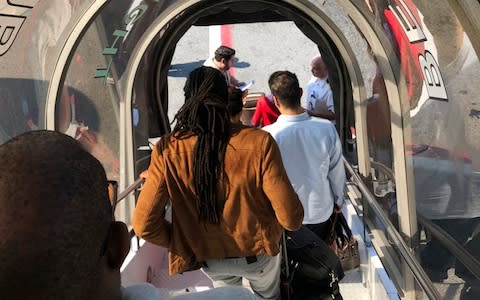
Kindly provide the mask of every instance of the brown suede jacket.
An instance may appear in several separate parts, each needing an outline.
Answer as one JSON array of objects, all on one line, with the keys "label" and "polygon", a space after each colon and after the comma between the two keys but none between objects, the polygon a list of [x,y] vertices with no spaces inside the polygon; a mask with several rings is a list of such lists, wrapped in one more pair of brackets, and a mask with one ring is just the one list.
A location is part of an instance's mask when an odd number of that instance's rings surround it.
[{"label": "brown suede jacket", "polygon": [[[158,146],[153,150],[147,178],[137,204],[133,217],[133,226],[137,235],[152,243],[169,249],[169,271],[171,275],[190,270],[198,269],[204,260],[231,257],[240,257],[264,254],[273,256],[279,253],[279,244],[283,228],[292,231],[299,229],[303,220],[303,207],[291,185],[284,168],[278,146],[269,133],[255,128],[235,126],[234,132],[227,147],[224,165],[229,184],[228,196],[223,207],[223,213],[220,224],[216,225],[200,221],[196,210],[194,188],[192,180],[193,166],[193,150],[197,138],[193,136],[182,140],[172,138],[163,153],[159,153]],[[165,220],[166,206],[169,202],[172,207],[172,222]]]}]

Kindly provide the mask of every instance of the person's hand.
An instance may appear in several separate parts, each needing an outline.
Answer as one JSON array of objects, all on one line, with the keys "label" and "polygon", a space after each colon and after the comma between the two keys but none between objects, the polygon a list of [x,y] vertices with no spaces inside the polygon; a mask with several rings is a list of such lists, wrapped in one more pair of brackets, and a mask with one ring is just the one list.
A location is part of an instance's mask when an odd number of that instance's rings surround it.
[{"label": "person's hand", "polygon": [[325,113],[329,112],[327,105],[323,102],[321,101],[317,101],[315,104],[315,110],[316,112]]},{"label": "person's hand", "polygon": [[335,120],[335,116],[333,112],[328,111],[324,113],[311,111],[312,110],[307,110],[307,112],[310,116],[315,117],[321,118],[329,120]]},{"label": "person's hand", "polygon": [[88,130],[88,127],[83,125],[84,124],[79,124],[77,128],[77,131],[76,138],[85,148],[88,151],[95,156],[94,152],[94,148],[95,148],[98,142],[96,133]]},{"label": "person's hand", "polygon": [[88,131],[88,127],[80,125],[79,127],[80,133],[77,137],[77,139],[87,151],[101,161],[104,166],[108,178],[118,178],[119,174],[120,166],[119,160],[117,156],[110,148],[106,143],[103,137],[100,133],[89,130]]},{"label": "person's hand", "polygon": [[139,177],[145,180],[146,178],[147,180],[148,174],[148,169],[140,173]]}]

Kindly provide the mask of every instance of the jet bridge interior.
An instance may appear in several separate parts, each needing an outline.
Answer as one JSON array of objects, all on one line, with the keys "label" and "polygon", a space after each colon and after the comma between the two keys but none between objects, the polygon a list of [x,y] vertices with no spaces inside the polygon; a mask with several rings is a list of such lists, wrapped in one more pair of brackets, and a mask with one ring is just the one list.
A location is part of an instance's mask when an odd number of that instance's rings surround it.
[{"label": "jet bridge interior", "polygon": [[[477,89],[480,83],[480,5],[479,1],[427,0],[316,0],[181,0],[115,0],[54,1],[12,0],[0,6],[0,28],[3,32],[0,48],[0,143],[22,132],[39,128],[54,129],[75,136],[102,162],[110,179],[118,180],[122,191],[133,184],[148,163],[148,152],[140,150],[153,137],[170,132],[168,76],[178,42],[191,27],[228,24],[292,22],[315,44],[327,63],[335,104],[337,130],[344,144],[347,170],[351,171],[348,193],[366,229],[363,237],[373,244],[401,298],[414,299],[425,297],[466,299],[479,289],[480,271],[477,230],[480,218],[480,168],[479,151],[480,101]],[[118,205],[117,217],[129,224],[136,197],[131,194]],[[435,264],[435,259],[448,267],[445,271]]]}]

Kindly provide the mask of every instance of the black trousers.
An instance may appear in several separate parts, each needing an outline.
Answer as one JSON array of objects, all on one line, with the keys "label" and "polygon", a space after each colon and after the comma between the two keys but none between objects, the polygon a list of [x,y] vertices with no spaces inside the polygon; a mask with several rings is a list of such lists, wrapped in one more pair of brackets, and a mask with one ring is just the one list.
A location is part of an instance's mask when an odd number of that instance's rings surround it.
[{"label": "black trousers", "polygon": [[324,241],[328,244],[332,241],[329,241],[335,212],[333,212],[331,216],[324,222],[316,224],[305,224],[305,226],[315,233],[318,236]]}]

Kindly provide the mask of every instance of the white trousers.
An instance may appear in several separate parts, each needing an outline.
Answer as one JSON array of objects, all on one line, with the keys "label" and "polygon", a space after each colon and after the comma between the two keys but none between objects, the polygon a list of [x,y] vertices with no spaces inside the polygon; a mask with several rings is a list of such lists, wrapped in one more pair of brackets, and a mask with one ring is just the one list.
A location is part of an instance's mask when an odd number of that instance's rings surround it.
[{"label": "white trousers", "polygon": [[242,285],[242,279],[244,278],[249,281],[250,286],[255,293],[257,299],[280,299],[280,275],[281,255],[279,254],[273,257],[265,255],[257,256],[257,261],[249,264],[246,258],[211,259],[206,261],[206,266],[201,270],[212,280],[214,287],[218,287],[232,285]]}]

